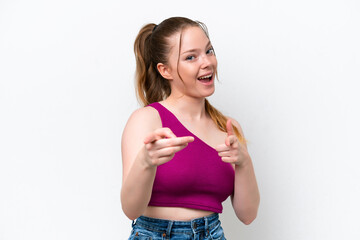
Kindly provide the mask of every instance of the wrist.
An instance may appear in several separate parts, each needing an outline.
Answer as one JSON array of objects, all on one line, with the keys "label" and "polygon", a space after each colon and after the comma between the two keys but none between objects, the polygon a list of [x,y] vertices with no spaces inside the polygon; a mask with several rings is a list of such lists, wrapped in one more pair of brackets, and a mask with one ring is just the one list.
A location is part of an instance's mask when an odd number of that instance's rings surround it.
[{"label": "wrist", "polygon": [[235,167],[243,168],[251,164],[251,162],[252,164],[251,159],[248,153],[243,157],[243,158],[236,163],[235,162]]},{"label": "wrist", "polygon": [[152,163],[151,159],[149,159],[145,145],[144,145],[141,149],[138,155],[138,159],[141,165],[145,170],[149,170],[156,169],[156,165],[152,164]]}]

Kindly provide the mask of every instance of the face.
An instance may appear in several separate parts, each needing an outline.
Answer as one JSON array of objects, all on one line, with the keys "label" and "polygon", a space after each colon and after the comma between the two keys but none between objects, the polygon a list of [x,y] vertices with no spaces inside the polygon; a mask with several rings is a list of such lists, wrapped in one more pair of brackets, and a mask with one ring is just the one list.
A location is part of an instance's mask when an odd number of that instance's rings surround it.
[{"label": "face", "polygon": [[179,49],[180,37],[180,32],[170,38],[171,49],[167,66],[169,75],[169,79],[172,91],[172,94],[185,95],[192,97],[201,98],[209,96],[215,91],[214,80],[217,67],[217,62],[212,45],[203,30],[199,27],[189,27],[183,30],[181,38],[181,45]]}]

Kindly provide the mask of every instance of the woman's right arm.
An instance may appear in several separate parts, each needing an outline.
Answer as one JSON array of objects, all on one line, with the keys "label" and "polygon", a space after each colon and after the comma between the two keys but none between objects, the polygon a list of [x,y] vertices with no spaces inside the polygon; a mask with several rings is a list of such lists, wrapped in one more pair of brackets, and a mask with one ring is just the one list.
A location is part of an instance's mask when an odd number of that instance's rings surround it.
[{"label": "woman's right arm", "polygon": [[157,166],[167,162],[171,160],[176,152],[181,150],[186,147],[188,143],[194,141],[193,137],[176,137],[169,128],[161,128],[161,120],[156,110],[150,107],[146,107],[137,110],[132,114],[127,123],[123,132],[122,139],[122,153],[123,171],[121,195],[121,200],[122,208],[127,217],[132,220],[140,216],[145,210],[150,200],[153,184],[155,177]]}]

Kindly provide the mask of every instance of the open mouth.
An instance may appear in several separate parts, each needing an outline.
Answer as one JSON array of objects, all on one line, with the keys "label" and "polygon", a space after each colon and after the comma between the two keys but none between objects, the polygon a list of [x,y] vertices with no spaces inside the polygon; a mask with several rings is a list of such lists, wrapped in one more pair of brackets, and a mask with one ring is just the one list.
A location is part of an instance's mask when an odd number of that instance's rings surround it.
[{"label": "open mouth", "polygon": [[198,78],[199,81],[206,83],[210,82],[212,80],[213,74],[208,74],[210,75],[206,75]]}]

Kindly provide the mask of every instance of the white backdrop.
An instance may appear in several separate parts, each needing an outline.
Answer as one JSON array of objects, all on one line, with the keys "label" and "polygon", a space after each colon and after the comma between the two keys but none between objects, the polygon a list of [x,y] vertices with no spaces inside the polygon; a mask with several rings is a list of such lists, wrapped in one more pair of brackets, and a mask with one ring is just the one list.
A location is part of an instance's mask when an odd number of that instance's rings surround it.
[{"label": "white backdrop", "polygon": [[325,239],[360,239],[359,220],[360,208],[359,145],[360,127],[359,101],[360,59],[360,3],[354,0],[252,1],[161,1],[69,0],[57,1],[35,0],[0,0],[0,240],[25,240],[128,239],[131,223],[122,212],[119,197],[121,182],[121,160],[120,143],[122,130],[129,116],[138,106],[135,98],[133,82],[135,65],[132,47],[136,35],[142,25],[149,22],[158,23],[169,16],[184,16],[206,22],[218,57],[220,82],[210,101],[226,114],[236,118],[242,126],[249,143],[249,150],[253,160],[261,194],[261,205],[257,219],[248,227],[238,221],[228,200],[221,216],[228,239],[300,240]]}]

